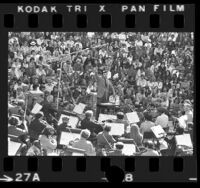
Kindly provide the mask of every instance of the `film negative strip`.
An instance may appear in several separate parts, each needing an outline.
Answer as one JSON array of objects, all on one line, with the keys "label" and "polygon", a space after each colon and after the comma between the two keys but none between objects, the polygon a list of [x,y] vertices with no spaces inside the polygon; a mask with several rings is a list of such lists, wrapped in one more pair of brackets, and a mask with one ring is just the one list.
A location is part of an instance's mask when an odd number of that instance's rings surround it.
[{"label": "film negative strip", "polygon": [[127,183],[144,182],[197,182],[197,162],[195,90],[195,4],[174,3],[106,4],[69,3],[57,4],[6,4],[0,4],[0,36],[1,46],[0,50],[1,70],[0,77],[1,81],[0,104],[1,108],[0,155],[0,182],[123,182]]}]

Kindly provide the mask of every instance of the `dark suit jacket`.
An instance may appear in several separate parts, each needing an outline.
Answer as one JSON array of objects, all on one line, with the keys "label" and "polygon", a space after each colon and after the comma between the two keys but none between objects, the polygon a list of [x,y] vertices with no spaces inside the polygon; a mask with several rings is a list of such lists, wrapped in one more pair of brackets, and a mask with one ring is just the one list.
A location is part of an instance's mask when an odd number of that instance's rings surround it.
[{"label": "dark suit jacket", "polygon": [[104,95],[107,96],[107,100],[109,97],[110,90],[114,95],[115,93],[115,91],[113,86],[111,82],[111,80],[110,82],[107,78],[106,80],[102,77],[97,76],[97,98],[102,98]]},{"label": "dark suit jacket", "polygon": [[96,133],[97,134],[103,130],[103,128],[98,124],[85,118],[85,119],[81,121],[81,125],[80,128],[82,129],[86,129],[90,130],[91,133]]},{"label": "dark suit jacket", "polygon": [[67,125],[69,124],[63,123],[62,123],[57,127],[57,131],[59,135],[62,131],[66,131],[67,130],[66,127],[70,127],[69,128],[71,127]]},{"label": "dark suit jacket", "polygon": [[43,130],[46,126],[39,121],[38,119],[34,119],[30,124],[28,128],[29,133],[31,138],[36,139],[38,139],[39,136]]}]

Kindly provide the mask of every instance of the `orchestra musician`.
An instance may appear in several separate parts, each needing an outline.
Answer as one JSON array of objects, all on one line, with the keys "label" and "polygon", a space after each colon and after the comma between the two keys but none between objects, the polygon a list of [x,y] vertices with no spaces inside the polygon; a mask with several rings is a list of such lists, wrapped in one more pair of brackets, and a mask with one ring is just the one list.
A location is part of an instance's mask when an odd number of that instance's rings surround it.
[{"label": "orchestra musician", "polygon": [[64,117],[62,118],[62,122],[58,127],[57,125],[57,130],[58,136],[60,132],[61,134],[61,132],[66,130],[67,126],[69,128],[72,126],[69,126],[69,118],[68,117]]},{"label": "orchestra musician", "polygon": [[115,150],[108,152],[108,156],[124,156],[123,152],[122,151],[124,147],[124,144],[121,142],[117,142],[115,145]]},{"label": "orchestra musician", "polygon": [[154,146],[153,141],[149,140],[145,142],[144,145],[146,149],[141,155],[142,156],[160,156],[160,153],[154,149]]},{"label": "orchestra musician", "polygon": [[26,153],[26,156],[43,156],[43,151],[42,153],[40,142],[41,141],[37,140],[33,142],[33,143],[29,148]]},{"label": "orchestra musician", "polygon": [[102,149],[108,150],[112,150],[113,149],[113,145],[116,141],[113,137],[113,136],[108,133],[111,131],[111,126],[107,125],[105,125],[102,132],[100,132],[97,136],[97,151],[100,151]]},{"label": "orchestra musician", "polygon": [[140,133],[140,130],[137,124],[131,124],[130,133],[130,138],[134,140],[136,145],[139,147],[140,146],[142,146],[143,135]]},{"label": "orchestra musician", "polygon": [[159,125],[166,131],[168,131],[168,127],[169,129],[168,125],[169,121],[168,113],[167,109],[163,108],[164,107],[159,107],[157,110],[159,114],[160,115],[156,118],[155,125]]},{"label": "orchestra musician", "polygon": [[85,154],[88,156],[95,156],[96,154],[95,149],[92,144],[88,139],[90,136],[90,131],[86,129],[84,130],[82,130],[80,134],[80,139],[75,141],[74,142],[72,145],[72,147],[80,149],[85,150]]},{"label": "orchestra musician", "polygon": [[91,133],[89,140],[91,141],[95,141],[96,137],[97,134],[103,130],[102,125],[97,122],[92,120],[93,116],[93,111],[89,110],[85,112],[85,118],[82,120],[79,128],[82,129],[88,129]]},{"label": "orchestra musician", "polygon": [[48,155],[50,155],[55,152],[53,152],[57,147],[57,142],[55,136],[56,132],[53,128],[49,126],[49,127],[44,128],[44,129],[39,136],[38,140],[40,141],[41,147],[43,151],[44,149],[45,154]]},{"label": "orchestra musician", "polygon": [[37,112],[39,113],[35,114],[34,119],[33,119],[28,127],[28,129],[30,137],[31,142],[35,141],[33,140],[38,140],[39,135],[42,133],[43,129],[47,127],[47,123],[43,120],[44,115],[43,112]]}]

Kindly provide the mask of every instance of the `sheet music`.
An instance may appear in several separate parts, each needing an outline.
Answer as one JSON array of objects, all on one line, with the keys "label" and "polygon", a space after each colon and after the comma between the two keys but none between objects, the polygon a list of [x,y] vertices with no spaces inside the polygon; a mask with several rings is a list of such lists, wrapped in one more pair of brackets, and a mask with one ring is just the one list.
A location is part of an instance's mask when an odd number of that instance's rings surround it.
[{"label": "sheet music", "polygon": [[69,125],[73,128],[75,129],[79,121],[79,119],[77,117],[73,116],[69,116]]},{"label": "sheet music", "polygon": [[80,103],[74,107],[73,112],[77,113],[78,114],[83,114],[84,108],[85,110],[86,105],[82,103]]},{"label": "sheet music", "polygon": [[193,148],[193,145],[191,139],[190,134],[185,134],[181,135],[177,135],[175,136],[176,144],[182,146],[180,145],[184,146],[187,146]]},{"label": "sheet music", "polygon": [[134,155],[132,154],[136,152],[136,148],[134,144],[124,144],[124,147],[122,151],[124,155],[125,154],[127,156],[129,156]]},{"label": "sheet music", "polygon": [[61,132],[60,140],[59,144],[64,145],[68,145],[70,141],[72,141],[76,139],[77,137],[79,139],[80,138],[80,134],[73,133],[67,132]]},{"label": "sheet music", "polygon": [[42,109],[42,106],[40,104],[36,103],[33,108],[31,112],[31,113],[36,114]]},{"label": "sheet music", "polygon": [[11,156],[15,156],[21,145],[21,143],[15,142],[9,140],[8,143],[8,155]]},{"label": "sheet music", "polygon": [[69,124],[68,122],[69,126],[71,126],[72,128],[76,128],[77,124],[78,124],[79,120],[77,117],[73,116],[68,116],[63,114],[62,113],[58,122],[58,126],[63,122],[62,119],[64,117],[70,118],[69,119]]},{"label": "sheet music", "polygon": [[63,114],[62,113],[58,122],[58,126],[59,125],[63,122],[62,119],[64,117],[68,117],[69,119],[69,116]]},{"label": "sheet music", "polygon": [[130,123],[138,123],[140,120],[137,114],[137,112],[129,112],[131,113],[126,113],[127,118]]},{"label": "sheet music", "polygon": [[116,123],[107,123],[106,121],[106,125],[112,126],[111,127],[110,135],[111,133],[111,135],[120,136],[123,134],[124,134],[124,124]]},{"label": "sheet music", "polygon": [[99,121],[100,122],[112,119],[116,120],[117,118],[117,116],[116,115],[104,114],[99,114],[98,122]]},{"label": "sheet music", "polygon": [[160,125],[155,126],[151,127],[151,129],[153,132],[156,138],[162,138],[165,134],[166,136],[166,133]]},{"label": "sheet music", "polygon": [[186,123],[187,119],[187,115],[184,115],[178,118],[179,124],[179,126],[185,129],[186,127],[187,129],[187,124]]}]

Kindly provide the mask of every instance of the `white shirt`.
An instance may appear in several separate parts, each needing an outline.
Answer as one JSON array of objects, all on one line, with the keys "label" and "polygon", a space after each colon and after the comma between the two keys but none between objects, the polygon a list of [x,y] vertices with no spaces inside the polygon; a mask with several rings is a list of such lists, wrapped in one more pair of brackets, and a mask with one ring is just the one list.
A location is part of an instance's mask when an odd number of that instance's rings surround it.
[{"label": "white shirt", "polygon": [[82,138],[80,138],[80,140],[74,142],[73,147],[80,149],[85,150],[86,154],[89,156],[94,156],[96,155],[95,150],[91,142],[86,140]]},{"label": "white shirt", "polygon": [[45,84],[45,90],[51,93],[52,89],[53,91],[54,85],[53,84]]},{"label": "white shirt", "polygon": [[190,111],[188,111],[185,113],[187,117],[187,122],[193,122],[193,113],[190,109]]},{"label": "white shirt", "polygon": [[187,115],[184,115],[178,118],[179,123],[179,127],[183,128],[184,129],[188,128],[187,127],[187,124],[186,123],[188,119]]},{"label": "white shirt", "polygon": [[39,137],[40,143],[42,148],[46,150],[47,154],[47,155],[53,153],[53,150],[55,150],[57,146],[57,141],[54,139],[50,139],[43,135],[40,135]]},{"label": "white shirt", "polygon": [[135,42],[135,46],[139,47],[143,46],[143,44],[142,40],[138,41],[137,39]]},{"label": "white shirt", "polygon": [[169,119],[167,115],[163,113],[164,114],[162,114],[159,116],[157,118],[155,122],[156,125],[160,125],[162,128],[166,128],[168,125]]}]

